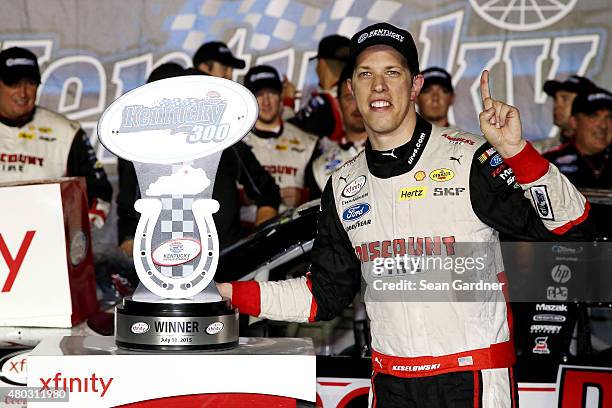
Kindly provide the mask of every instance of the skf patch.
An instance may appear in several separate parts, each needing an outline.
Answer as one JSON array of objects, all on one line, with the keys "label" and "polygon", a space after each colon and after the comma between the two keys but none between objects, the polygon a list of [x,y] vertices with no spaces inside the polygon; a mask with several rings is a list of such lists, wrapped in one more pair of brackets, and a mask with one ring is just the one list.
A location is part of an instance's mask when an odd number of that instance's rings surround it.
[{"label": "skf patch", "polygon": [[417,199],[425,198],[427,193],[427,187],[413,187],[409,188],[404,188],[400,189],[398,196],[398,201],[405,201]]},{"label": "skf patch", "polygon": [[297,139],[296,138],[289,140],[290,145],[291,144],[298,145],[300,144],[300,141]]},{"label": "skf patch", "polygon": [[276,144],[275,149],[281,151],[286,151],[288,150],[288,146],[282,145],[277,145]]},{"label": "skf patch", "polygon": [[39,132],[44,133],[50,133],[52,130],[52,128],[48,127],[40,127],[38,128]]}]

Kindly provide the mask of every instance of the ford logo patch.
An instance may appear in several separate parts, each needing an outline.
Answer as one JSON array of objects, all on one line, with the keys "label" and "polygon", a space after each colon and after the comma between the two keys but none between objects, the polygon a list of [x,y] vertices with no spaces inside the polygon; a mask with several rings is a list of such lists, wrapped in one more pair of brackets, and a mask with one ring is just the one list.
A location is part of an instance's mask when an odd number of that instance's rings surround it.
[{"label": "ford logo patch", "polygon": [[345,221],[353,221],[359,219],[370,211],[370,205],[366,203],[360,203],[347,208],[343,213],[341,218]]}]

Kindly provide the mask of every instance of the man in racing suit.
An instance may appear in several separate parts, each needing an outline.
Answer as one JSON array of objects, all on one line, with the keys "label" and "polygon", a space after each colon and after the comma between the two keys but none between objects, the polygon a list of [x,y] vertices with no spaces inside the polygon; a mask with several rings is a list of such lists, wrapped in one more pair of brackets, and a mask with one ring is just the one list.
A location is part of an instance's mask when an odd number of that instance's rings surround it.
[{"label": "man in racing suit", "polygon": [[0,182],[26,181],[56,178],[66,176],[82,176],[86,178],[90,222],[95,226],[101,228],[109,211],[112,194],[112,188],[101,165],[98,161],[87,136],[76,121],[72,121],[59,114],[35,105],[36,93],[41,78],[36,56],[28,50],[22,48],[14,47],[1,51],[0,56]]},{"label": "man in racing suit", "polygon": [[[304,131],[320,137],[325,136],[334,141],[339,141],[343,133],[340,112],[337,97],[336,88],[339,78],[347,60],[349,51],[349,39],[343,36],[335,34],[323,38],[319,43],[317,55],[313,57],[317,62],[316,71],[319,82],[318,90],[312,93],[311,97],[304,103],[302,108],[288,121]],[[293,112],[293,99],[295,92],[293,85],[285,81],[283,98],[288,116]]]},{"label": "man in racing suit", "polygon": [[337,92],[344,132],[340,140],[336,142],[327,137],[320,138],[319,145],[322,154],[312,162],[312,177],[308,177],[307,185],[310,191],[310,198],[312,199],[320,196],[330,175],[343,164],[357,155],[364,147],[367,137],[362,117],[357,107],[356,102],[349,88],[347,82],[353,70],[348,69],[344,69],[341,75],[338,85]]},{"label": "man in racing suit", "polygon": [[305,177],[307,169],[318,153],[317,145],[318,139],[314,136],[281,119],[281,109],[282,105],[281,96],[282,84],[278,72],[271,66],[262,65],[251,68],[245,76],[244,85],[256,96],[259,108],[259,116],[251,132],[243,139],[246,144],[250,146],[256,158],[261,164],[274,178],[280,189],[282,201],[280,211],[290,208],[294,208],[308,200],[308,192],[305,188]]},{"label": "man in racing suit", "polygon": [[[522,138],[519,114],[516,109],[490,97],[487,70],[482,74],[481,87],[484,109],[480,116],[480,125],[485,137],[431,125],[416,114],[414,103],[424,80],[419,73],[417,49],[409,33],[386,23],[378,23],[357,33],[351,40],[351,62],[354,66],[351,85],[368,132],[368,141],[364,151],[333,173],[323,193],[317,237],[313,246],[310,273],[306,277],[278,282],[238,282],[218,285],[221,295],[230,297],[241,312],[271,319],[303,322],[329,319],[341,312],[352,300],[362,281],[370,282],[375,271],[367,267],[383,258],[385,262],[397,255],[441,254],[451,256],[460,243],[485,242],[499,249],[498,232],[509,233],[519,238],[558,239],[562,236],[578,239],[589,236],[588,203],[558,170],[544,159]],[[394,301],[390,299],[375,299],[376,285],[365,286],[365,302],[371,323],[372,345],[372,405],[378,407],[514,407],[517,403],[517,392],[512,373],[515,356],[511,334],[511,317],[502,292],[489,293],[490,299],[469,302],[447,301]],[[503,266],[497,249],[486,263],[489,283],[504,283]],[[544,195],[546,201],[533,204],[534,191]],[[417,296],[427,300],[425,292]]]},{"label": "man in racing suit", "polygon": [[579,93],[588,92],[598,87],[588,78],[576,75],[571,75],[563,82],[553,79],[545,82],[543,88],[544,92],[553,99],[553,123],[558,128],[554,135],[549,135],[549,137],[535,141],[533,145],[540,153],[544,153],[551,149],[572,141],[574,137],[574,131],[569,124],[569,120],[571,116],[571,109],[573,101]]},{"label": "man in racing suit", "polygon": [[[609,202],[612,186],[612,161],[610,157],[612,141],[612,94],[604,89],[595,88],[579,94],[572,103],[571,114],[569,125],[574,134],[573,140],[545,153],[544,157],[557,166],[561,172],[587,196],[592,195],[594,201],[605,201],[606,191]],[[603,239],[610,239],[612,235],[612,218],[610,214],[611,205],[593,203],[593,218],[596,225],[597,237]]]}]

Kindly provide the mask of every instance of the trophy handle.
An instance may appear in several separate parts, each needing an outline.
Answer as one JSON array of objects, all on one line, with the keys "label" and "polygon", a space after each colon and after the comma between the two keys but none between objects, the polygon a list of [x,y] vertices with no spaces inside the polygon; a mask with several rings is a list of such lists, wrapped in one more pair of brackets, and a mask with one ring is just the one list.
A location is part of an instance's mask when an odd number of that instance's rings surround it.
[{"label": "trophy handle", "polygon": [[133,253],[136,271],[141,281],[147,289],[159,297],[175,299],[193,297],[205,289],[212,280],[218,264],[219,252],[219,246],[217,233],[212,214],[218,211],[219,203],[212,199],[201,199],[193,201],[192,208],[195,221],[199,229],[202,249],[199,261],[193,272],[186,276],[178,278],[164,276],[154,263],[152,257],[152,240],[154,229],[159,217],[162,207],[161,200],[153,198],[136,200],[135,209],[142,214],[136,230]]}]

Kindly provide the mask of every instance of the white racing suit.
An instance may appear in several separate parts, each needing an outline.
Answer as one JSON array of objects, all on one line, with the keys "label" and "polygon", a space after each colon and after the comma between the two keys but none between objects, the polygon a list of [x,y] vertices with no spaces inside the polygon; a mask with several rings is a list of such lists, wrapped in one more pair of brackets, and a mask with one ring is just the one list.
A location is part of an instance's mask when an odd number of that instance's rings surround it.
[{"label": "white racing suit", "polygon": [[97,161],[95,153],[86,135],[77,122],[68,119],[61,115],[41,107],[36,107],[32,117],[24,124],[14,124],[4,120],[0,121],[0,182],[28,181],[59,178],[66,176],[82,176],[86,179],[91,222],[101,228],[110,209],[110,203],[112,196],[112,189],[102,165]]},{"label": "white racing suit", "polygon": [[[511,315],[502,291],[487,291],[485,297],[466,302],[435,299],[426,291],[413,295],[407,290],[396,296],[391,289],[377,294],[375,280],[387,278],[373,273],[371,264],[380,258],[388,259],[406,254],[452,256],[461,243],[488,243],[491,247],[481,276],[489,283],[505,282],[499,248],[498,232],[510,234],[519,239],[557,240],[590,238],[589,204],[567,179],[530,146],[505,162],[483,137],[448,128],[435,127],[418,116],[414,134],[407,144],[386,152],[375,152],[368,143],[365,150],[334,173],[323,192],[317,237],[314,244],[310,272],[306,277],[278,282],[234,282],[232,300],[241,312],[270,319],[302,322],[331,319],[349,305],[364,280],[366,310],[371,321],[374,406],[456,406],[515,407],[517,394],[512,374],[515,355],[511,333]],[[456,385],[463,395],[446,399]],[[412,400],[421,402],[417,405],[406,405]],[[384,270],[383,274],[398,274],[394,271]]]}]

